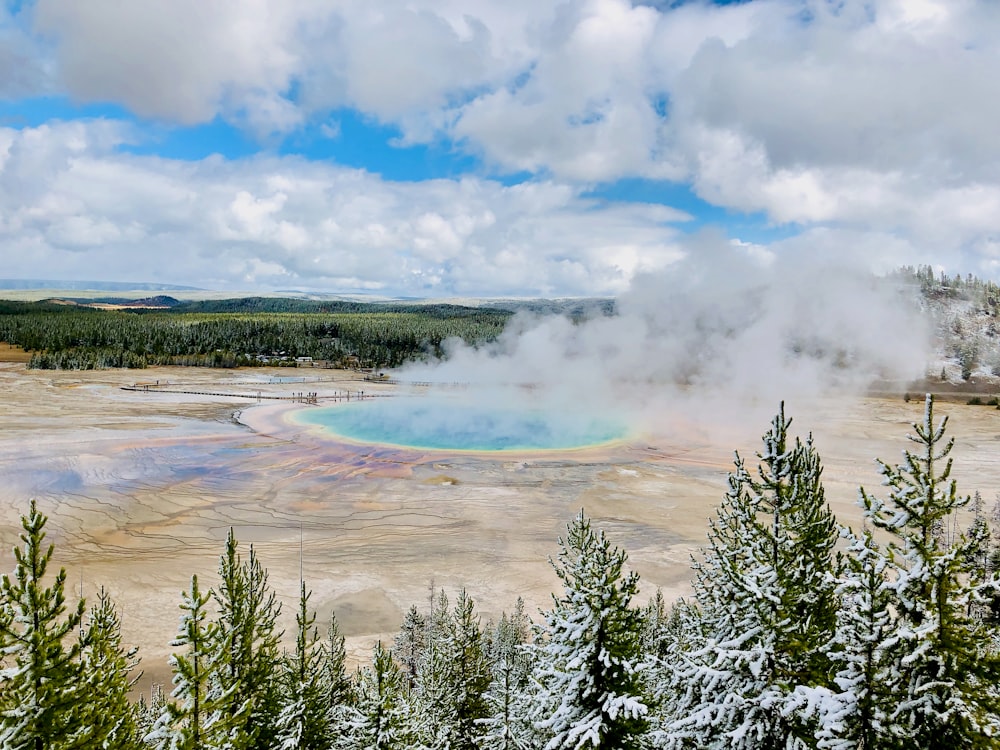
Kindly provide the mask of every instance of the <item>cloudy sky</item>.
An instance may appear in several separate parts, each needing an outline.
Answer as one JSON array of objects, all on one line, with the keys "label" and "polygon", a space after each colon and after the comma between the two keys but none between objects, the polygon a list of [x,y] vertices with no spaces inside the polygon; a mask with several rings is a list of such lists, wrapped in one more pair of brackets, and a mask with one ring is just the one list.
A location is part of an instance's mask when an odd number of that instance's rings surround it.
[{"label": "cloudy sky", "polygon": [[171,283],[225,290],[301,289],[416,296],[609,295],[624,292],[635,275],[668,267],[710,236],[761,262],[783,256],[851,256],[880,272],[908,262],[1000,278],[1000,4],[992,0],[752,0],[748,2],[580,0],[3,0],[0,20],[0,278],[85,279]]}]

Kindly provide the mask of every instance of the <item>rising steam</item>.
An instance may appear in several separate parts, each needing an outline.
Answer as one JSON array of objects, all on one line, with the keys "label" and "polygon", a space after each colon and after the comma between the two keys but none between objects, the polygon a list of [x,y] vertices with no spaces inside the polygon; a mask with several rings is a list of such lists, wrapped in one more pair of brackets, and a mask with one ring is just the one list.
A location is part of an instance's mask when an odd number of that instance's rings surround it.
[{"label": "rising steam", "polygon": [[660,272],[636,277],[627,293],[618,300],[617,314],[575,324],[563,317],[516,316],[496,343],[475,349],[457,341],[447,343],[447,357],[441,362],[410,366],[402,375],[416,380],[468,383],[481,398],[521,405],[526,401],[559,410],[624,415],[641,429],[655,433],[669,414],[705,422],[717,414],[728,420],[760,408],[771,412],[779,400],[803,401],[828,393],[861,392],[878,379],[905,380],[920,376],[929,360],[930,334],[910,292],[865,270],[829,259],[756,256],[710,237],[700,237],[682,261]]}]

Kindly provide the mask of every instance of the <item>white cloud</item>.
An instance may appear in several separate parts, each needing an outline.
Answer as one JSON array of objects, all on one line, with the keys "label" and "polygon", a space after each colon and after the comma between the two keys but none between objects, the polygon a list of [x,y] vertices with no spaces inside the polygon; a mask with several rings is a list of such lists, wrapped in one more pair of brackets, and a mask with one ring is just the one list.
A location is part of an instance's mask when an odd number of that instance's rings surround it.
[{"label": "white cloud", "polygon": [[297,26],[309,17],[270,0],[221,0],[215,3],[198,0],[173,0],[169,4],[148,0],[123,3],[112,0],[88,0],[87,4],[68,0],[38,0],[34,11],[37,30],[55,39],[61,77],[72,96],[82,99],[120,101],[139,115],[190,124],[211,120],[216,113],[238,114],[248,110],[251,122],[259,123],[271,113],[273,129],[288,125],[287,107],[275,99],[288,87],[299,62],[294,42]]},{"label": "white cloud", "polygon": [[[442,183],[472,206],[467,216],[443,203],[438,185],[426,184],[412,211],[400,196],[417,188],[380,185],[378,206],[346,200],[323,230],[308,222],[330,198],[322,186],[300,184],[312,168],[299,163],[285,204],[250,226],[230,211],[235,192],[212,202],[202,223],[237,245],[226,251],[239,258],[249,242],[273,243],[290,269],[321,240],[392,253],[401,278],[474,286],[479,277],[462,265],[503,258],[508,265],[492,278],[512,285],[515,271],[531,272],[535,240],[549,242],[536,289],[619,288],[628,276],[673,255],[650,239],[614,238],[589,222],[574,185],[638,176],[682,182],[712,203],[745,212],[763,212],[770,221],[896,238],[922,256],[926,249],[987,269],[1000,225],[1000,141],[994,131],[1000,116],[1000,5],[990,0],[764,0],[733,5],[633,3],[628,0],[379,0],[217,0],[131,0],[37,0],[32,13],[0,11],[0,95],[49,90],[56,79],[76,100],[120,102],[141,116],[190,125],[224,117],[266,140],[346,107],[401,128],[401,144],[446,141],[473,152],[498,171],[528,171],[543,180],[542,205],[518,204],[519,194],[479,180],[481,196],[454,182]],[[165,206],[139,223],[197,233],[178,224],[200,214],[174,192],[221,190],[202,164],[170,184]],[[277,193],[260,187],[279,162],[263,158],[221,168],[250,198],[247,208],[268,206]],[[37,191],[34,169],[57,169],[73,152],[68,139],[34,166],[21,154],[7,168],[6,183]],[[145,189],[165,190],[163,175],[184,168],[105,155],[105,168],[127,171]],[[49,199],[69,212],[73,190]],[[519,232],[509,228],[514,204],[520,205]],[[655,219],[632,217],[630,226],[653,226]],[[591,235],[600,236],[601,258],[593,257]],[[480,226],[482,211],[494,211],[494,224]],[[600,213],[603,222],[622,207]],[[38,34],[26,31],[29,15]]]},{"label": "white cloud", "polygon": [[154,280],[223,288],[293,286],[335,290],[351,287],[429,295],[613,294],[624,290],[635,273],[668,265],[680,256],[672,223],[687,220],[686,215],[660,206],[593,203],[568,186],[540,181],[511,187],[475,178],[409,183],[391,183],[369,173],[287,157],[263,156],[230,162],[217,156],[195,163],[116,152],[115,147],[128,133],[110,121],[53,124],[25,130],[0,129],[0,229],[6,272],[17,277],[46,277],[57,267],[61,275]]}]

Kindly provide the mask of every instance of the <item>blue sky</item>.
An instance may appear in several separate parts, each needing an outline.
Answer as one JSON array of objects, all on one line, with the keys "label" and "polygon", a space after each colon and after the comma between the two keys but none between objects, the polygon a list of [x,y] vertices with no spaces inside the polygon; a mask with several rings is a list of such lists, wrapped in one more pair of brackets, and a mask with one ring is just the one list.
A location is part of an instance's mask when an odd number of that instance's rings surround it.
[{"label": "blue sky", "polygon": [[131,280],[249,291],[287,288],[409,296],[564,296],[621,294],[638,275],[663,273],[708,243],[761,264],[837,257],[881,271],[906,262],[996,277],[1000,258],[1000,147],[988,124],[997,120],[1000,14],[993,3],[970,0],[754,0],[750,2],[693,2],[433,0],[196,2],[34,0],[5,4],[0,12],[0,223],[6,277]]}]

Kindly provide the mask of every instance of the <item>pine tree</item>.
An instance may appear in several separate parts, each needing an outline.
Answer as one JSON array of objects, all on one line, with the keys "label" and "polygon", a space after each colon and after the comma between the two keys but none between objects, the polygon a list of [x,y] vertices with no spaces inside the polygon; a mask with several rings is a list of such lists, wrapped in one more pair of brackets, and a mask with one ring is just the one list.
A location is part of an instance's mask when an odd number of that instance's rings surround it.
[{"label": "pine tree", "polygon": [[163,686],[158,683],[151,683],[148,699],[145,693],[140,694],[137,706],[137,722],[140,736],[142,736],[147,747],[165,747],[158,727],[163,715],[167,701],[163,693]]},{"label": "pine tree", "polygon": [[66,638],[80,627],[86,606],[82,598],[73,609],[67,610],[65,589],[66,573],[61,569],[49,588],[43,582],[55,547],[43,548],[46,519],[32,499],[28,515],[21,518],[23,548],[14,548],[16,564],[12,578],[5,574],[0,581],[0,598],[4,613],[0,620],[0,647],[9,664],[0,677],[0,746],[6,750],[64,750],[87,746],[86,731],[92,718],[83,714],[79,664],[80,643],[74,638]]},{"label": "pine tree", "polygon": [[835,635],[830,645],[831,655],[837,668],[833,687],[800,688],[801,711],[818,718],[817,748],[837,750],[863,750],[885,747],[890,740],[886,733],[896,698],[892,691],[891,667],[887,655],[895,636],[895,619],[891,583],[896,574],[892,554],[877,544],[869,528],[859,536],[845,528],[843,534],[849,543],[845,556],[846,564],[837,589],[841,603]]},{"label": "pine tree", "polygon": [[87,742],[89,747],[111,750],[137,750],[143,746],[139,729],[137,708],[129,698],[129,693],[140,675],[130,676],[138,665],[137,648],[125,649],[121,642],[121,624],[117,611],[103,587],[98,594],[97,604],[91,608],[81,642],[82,708],[90,718],[87,722]]},{"label": "pine tree", "polygon": [[311,595],[301,582],[299,609],[296,615],[296,641],[295,652],[286,660],[283,677],[283,692],[284,704],[278,719],[278,738],[277,747],[281,750],[325,750],[329,747],[332,735],[329,711],[329,692],[324,689],[323,651],[314,627],[315,613],[308,612],[308,601]]},{"label": "pine tree", "polygon": [[338,725],[341,730],[333,745],[338,750],[409,750],[417,745],[409,720],[409,709],[405,687],[405,680],[389,651],[383,648],[380,641],[375,647],[371,666],[360,670],[358,674],[355,705],[341,708]]},{"label": "pine tree", "polygon": [[935,425],[932,396],[927,395],[923,420],[908,438],[920,448],[917,453],[905,451],[902,464],[892,466],[880,461],[880,470],[890,491],[885,502],[862,490],[861,497],[867,522],[893,536],[889,546],[898,566],[889,586],[897,618],[893,642],[887,656],[890,661],[888,689],[897,696],[889,728],[896,747],[947,748],[994,747],[998,731],[1000,665],[995,644],[996,632],[971,615],[975,602],[985,585],[995,586],[995,579],[983,582],[973,572],[963,540],[953,542],[934,533],[936,527],[951,520],[955,512],[970,502],[969,496],[958,496],[956,482],[951,477],[953,439],[945,439],[947,416]]},{"label": "pine tree", "polygon": [[835,592],[833,549],[837,538],[835,523],[827,505],[821,481],[821,463],[810,438],[790,445],[783,404],[763,440],[757,479],[752,476],[737,453],[726,496],[709,528],[709,546],[703,562],[695,565],[697,607],[687,611],[703,621],[690,629],[705,636],[700,646],[693,644],[669,682],[684,687],[664,708],[674,718],[667,735],[675,743],[687,741],[706,747],[759,748],[791,748],[809,745],[816,730],[815,720],[795,709],[801,700],[800,689],[832,685],[833,666],[826,650],[836,625],[837,600]]},{"label": "pine tree", "polygon": [[393,648],[393,655],[401,665],[408,681],[408,686],[411,691],[416,685],[418,667],[424,645],[426,624],[425,619],[414,604],[407,612],[404,618],[400,633],[395,640]]},{"label": "pine tree", "polygon": [[994,622],[1000,589],[993,575],[993,536],[984,512],[984,503],[980,492],[976,491],[973,495],[971,506],[973,518],[960,544],[963,561],[968,567],[971,582],[977,590],[977,594],[970,603],[969,614],[977,619]]},{"label": "pine tree", "polygon": [[624,574],[627,553],[612,546],[602,531],[596,534],[582,512],[568,525],[567,538],[558,540],[561,548],[558,561],[552,564],[565,589],[561,597],[553,596],[554,608],[544,614],[544,624],[536,632],[537,659],[533,677],[537,685],[534,725],[543,737],[545,750],[582,750],[589,747],[605,750],[628,750],[644,746],[648,708],[641,672],[640,614],[629,605],[639,586],[636,573]]},{"label": "pine tree", "polygon": [[327,630],[327,638],[322,650],[322,686],[331,722],[335,712],[342,706],[351,704],[354,700],[352,683],[346,669],[345,637],[341,634],[335,614],[331,614],[331,620]]},{"label": "pine tree", "polygon": [[439,748],[447,746],[451,736],[453,720],[453,708],[457,700],[457,692],[451,676],[452,670],[451,656],[453,648],[454,632],[449,599],[445,591],[441,589],[436,598],[432,598],[432,605],[424,635],[424,642],[420,654],[412,700],[417,709],[415,713],[415,726],[424,745],[429,748]]},{"label": "pine tree", "polygon": [[479,623],[479,617],[474,612],[474,602],[463,588],[459,593],[452,616],[453,624],[450,655],[451,669],[450,677],[455,689],[455,702],[453,708],[452,736],[447,746],[455,750],[475,750],[479,747],[482,731],[481,722],[488,714],[485,693],[491,681],[491,675],[485,651],[485,639]]},{"label": "pine tree", "polygon": [[214,675],[212,698],[219,702],[221,724],[226,734],[226,747],[230,750],[270,750],[276,739],[280,703],[279,666],[280,662],[279,643],[282,634],[276,630],[276,619],[281,609],[268,585],[267,573],[261,565],[252,546],[245,563],[237,551],[238,544],[231,529],[220,562],[220,585],[211,592],[218,608],[211,648],[220,663]]},{"label": "pine tree", "polygon": [[211,594],[200,591],[197,575],[192,577],[189,591],[182,593],[181,616],[178,634],[171,646],[185,648],[183,652],[173,654],[170,658],[173,674],[173,702],[162,702],[160,715],[152,730],[147,736],[147,741],[164,750],[199,750],[211,746],[218,738],[220,727],[220,698],[212,689],[215,674],[220,665],[219,656],[214,650],[216,625],[208,620],[207,606]]},{"label": "pine tree", "polygon": [[670,620],[674,613],[668,610],[666,602],[661,589],[657,588],[655,593],[641,613],[642,631],[642,639],[644,652],[656,658],[662,658],[666,656],[669,643]]},{"label": "pine tree", "polygon": [[481,747],[485,750],[524,750],[529,747],[534,734],[528,721],[530,693],[529,689],[532,663],[527,645],[528,641],[530,622],[524,611],[524,601],[519,597],[513,613],[509,617],[505,612],[491,632],[487,648],[487,655],[491,672],[491,681],[484,695],[488,716],[479,722],[482,728]]}]

